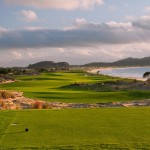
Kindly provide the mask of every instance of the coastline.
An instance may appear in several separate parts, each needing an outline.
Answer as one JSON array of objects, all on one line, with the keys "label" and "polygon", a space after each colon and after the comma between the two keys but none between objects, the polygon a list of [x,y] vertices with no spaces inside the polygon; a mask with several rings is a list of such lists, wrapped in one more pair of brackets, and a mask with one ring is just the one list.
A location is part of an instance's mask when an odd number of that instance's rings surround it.
[{"label": "coastline", "polygon": [[[102,72],[100,71],[106,70],[110,70],[110,71],[114,69],[126,69],[130,68],[128,69],[133,68],[143,68],[141,66],[137,67],[104,67],[92,68],[94,69],[90,68],[89,71],[86,71],[93,74],[95,74],[99,71]],[[133,79],[134,80],[135,79],[141,81],[145,81],[147,80],[143,78],[133,77],[127,77],[123,76],[111,75],[107,75],[109,76],[122,78]],[[146,67],[150,67],[150,66],[143,66]],[[103,74],[106,75],[108,74]]]}]

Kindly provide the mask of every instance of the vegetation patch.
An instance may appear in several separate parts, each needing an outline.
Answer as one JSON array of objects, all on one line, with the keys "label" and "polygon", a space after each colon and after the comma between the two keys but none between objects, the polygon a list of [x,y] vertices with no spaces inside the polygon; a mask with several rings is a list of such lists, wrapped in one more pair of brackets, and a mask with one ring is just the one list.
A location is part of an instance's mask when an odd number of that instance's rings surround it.
[{"label": "vegetation patch", "polygon": [[4,99],[15,98],[15,97],[14,93],[9,91],[3,90],[1,90],[0,93],[0,99]]}]

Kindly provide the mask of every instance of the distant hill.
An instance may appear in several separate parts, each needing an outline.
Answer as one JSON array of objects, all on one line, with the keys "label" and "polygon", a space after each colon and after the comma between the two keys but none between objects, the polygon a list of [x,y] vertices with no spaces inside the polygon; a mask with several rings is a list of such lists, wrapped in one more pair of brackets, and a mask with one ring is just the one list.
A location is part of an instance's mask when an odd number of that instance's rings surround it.
[{"label": "distant hill", "polygon": [[115,66],[119,67],[124,66],[122,67],[127,66],[150,66],[150,57],[138,58],[133,58],[129,57],[129,58],[124,59],[109,63],[105,62],[95,62],[83,65],[83,66],[88,67],[104,67]]},{"label": "distant hill", "polygon": [[31,64],[27,67],[30,69],[43,68],[69,68],[69,64],[66,62],[60,62],[56,63],[52,61],[43,61],[33,64]]}]

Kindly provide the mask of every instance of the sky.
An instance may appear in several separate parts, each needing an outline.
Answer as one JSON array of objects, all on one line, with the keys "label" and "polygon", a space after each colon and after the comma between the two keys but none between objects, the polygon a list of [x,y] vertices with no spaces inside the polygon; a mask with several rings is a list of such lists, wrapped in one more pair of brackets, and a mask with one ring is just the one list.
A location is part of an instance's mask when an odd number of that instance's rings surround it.
[{"label": "sky", "polygon": [[150,56],[150,0],[77,0],[0,0],[0,67],[24,66],[41,61],[67,62],[70,64],[79,65],[94,62],[111,62],[129,57],[138,58],[146,57]]}]

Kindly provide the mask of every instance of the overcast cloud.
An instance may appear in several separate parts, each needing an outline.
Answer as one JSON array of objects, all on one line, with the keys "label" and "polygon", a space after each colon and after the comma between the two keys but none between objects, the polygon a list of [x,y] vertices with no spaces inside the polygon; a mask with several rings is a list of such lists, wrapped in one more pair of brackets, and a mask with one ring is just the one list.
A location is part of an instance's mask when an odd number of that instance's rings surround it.
[{"label": "overcast cloud", "polygon": [[79,18],[75,24],[69,27],[64,30],[54,30],[42,29],[26,30],[28,29],[20,30],[9,30],[7,31],[6,29],[0,28],[0,50],[8,49],[27,48],[40,48],[53,47],[58,48],[63,47],[61,48],[72,47],[92,47],[101,44],[120,44],[139,43],[137,42],[145,43],[150,41],[150,30],[149,25],[150,21],[149,17],[143,19],[139,19],[141,20],[131,23],[121,23],[113,22],[94,24],[96,23],[91,23],[87,22],[83,19],[79,21]]}]

